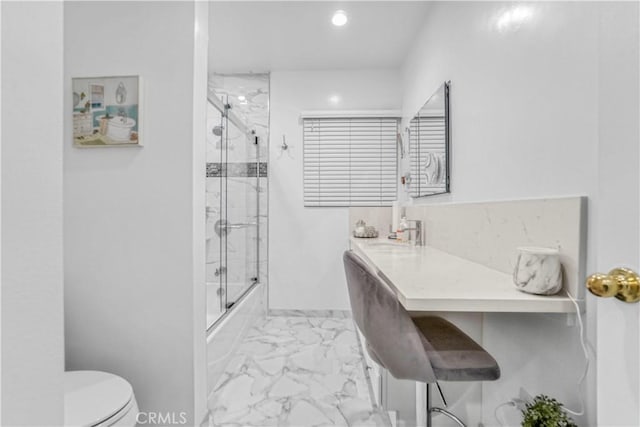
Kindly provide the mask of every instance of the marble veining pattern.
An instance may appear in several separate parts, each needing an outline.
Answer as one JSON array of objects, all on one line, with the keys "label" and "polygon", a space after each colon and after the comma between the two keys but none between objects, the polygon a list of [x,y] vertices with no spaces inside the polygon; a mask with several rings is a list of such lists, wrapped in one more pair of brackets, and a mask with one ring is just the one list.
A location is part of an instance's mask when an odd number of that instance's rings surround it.
[{"label": "marble veining pattern", "polygon": [[519,254],[513,274],[514,283],[519,290],[533,294],[548,295],[554,295],[562,289],[562,271],[559,259],[558,251],[546,248],[542,248],[537,251],[535,249],[523,250]]},{"label": "marble veining pattern", "polygon": [[210,427],[237,426],[285,426],[300,427],[323,426],[389,426],[389,419],[383,411],[373,405],[364,371],[364,365],[354,325],[351,319],[342,317],[270,316],[249,331],[216,386],[209,404],[211,414],[209,422]]},{"label": "marble veining pattern", "polygon": [[[231,121],[227,121],[210,102],[207,106],[207,140],[206,191],[207,214],[206,237],[206,279],[210,284],[227,283],[226,289],[219,286],[208,286],[216,293],[207,299],[212,305],[208,307],[208,317],[213,320],[222,314],[220,297],[226,298],[227,304],[250,285],[256,276],[261,283],[268,284],[268,177],[269,107],[269,74],[248,74],[230,75],[210,74],[209,79],[209,97],[217,97],[230,104],[237,117],[250,129],[254,131],[258,141],[257,147],[253,134],[248,135]],[[252,224],[246,227],[232,229],[223,240],[215,231],[216,221],[224,219],[231,223]]]},{"label": "marble veining pattern", "polygon": [[444,204],[407,206],[406,214],[409,219],[422,219],[425,244],[449,253],[509,274],[513,272],[517,258],[517,247],[528,246],[558,248],[565,275],[564,280],[565,289],[577,298],[583,298],[585,289],[581,278],[585,277],[586,247],[586,198],[578,197],[562,197],[558,198]]},{"label": "marble veining pattern", "polygon": [[304,310],[282,309],[270,309],[268,313],[271,316],[299,317],[328,317],[339,318],[344,319],[351,318],[351,312],[347,310]]}]

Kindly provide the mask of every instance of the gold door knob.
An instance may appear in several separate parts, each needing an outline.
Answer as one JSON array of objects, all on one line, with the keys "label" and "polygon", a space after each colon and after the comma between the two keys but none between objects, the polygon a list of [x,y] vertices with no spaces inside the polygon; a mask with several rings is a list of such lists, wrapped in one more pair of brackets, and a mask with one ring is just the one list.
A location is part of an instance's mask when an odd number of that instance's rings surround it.
[{"label": "gold door knob", "polygon": [[632,270],[625,268],[615,268],[607,274],[596,273],[588,277],[586,283],[587,289],[593,294],[599,297],[610,297],[614,296],[619,300],[630,303],[640,301],[640,276]]}]

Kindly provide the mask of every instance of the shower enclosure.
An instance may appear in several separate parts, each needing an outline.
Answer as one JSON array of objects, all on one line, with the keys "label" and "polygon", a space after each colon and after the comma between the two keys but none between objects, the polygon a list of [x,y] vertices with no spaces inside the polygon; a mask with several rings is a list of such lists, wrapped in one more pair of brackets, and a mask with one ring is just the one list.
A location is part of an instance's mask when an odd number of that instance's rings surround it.
[{"label": "shower enclosure", "polygon": [[207,156],[206,250],[207,302],[207,328],[211,327],[259,282],[266,283],[267,227],[267,173],[268,113],[268,75],[212,75],[209,88]]}]

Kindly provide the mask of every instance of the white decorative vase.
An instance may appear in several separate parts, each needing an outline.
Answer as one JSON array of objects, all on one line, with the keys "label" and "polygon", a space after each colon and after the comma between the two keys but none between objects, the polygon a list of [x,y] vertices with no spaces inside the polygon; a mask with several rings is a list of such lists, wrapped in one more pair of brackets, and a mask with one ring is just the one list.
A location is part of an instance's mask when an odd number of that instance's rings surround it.
[{"label": "white decorative vase", "polygon": [[546,295],[552,295],[558,293],[562,288],[562,269],[558,250],[550,248],[526,247],[522,247],[518,249],[518,257],[514,271],[513,276],[515,286],[521,291],[533,294]]}]

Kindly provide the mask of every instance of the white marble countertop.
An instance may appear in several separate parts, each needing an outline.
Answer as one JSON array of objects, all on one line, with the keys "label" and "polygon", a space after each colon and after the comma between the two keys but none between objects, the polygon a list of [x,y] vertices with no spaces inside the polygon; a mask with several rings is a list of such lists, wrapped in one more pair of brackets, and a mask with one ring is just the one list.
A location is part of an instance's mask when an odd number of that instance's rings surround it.
[{"label": "white marble countertop", "polygon": [[[539,296],[520,292],[513,284],[512,276],[477,263],[458,257],[428,246],[417,247],[383,238],[377,239],[360,239],[351,237],[351,248],[364,258],[395,291],[399,300],[408,311],[487,312],[571,313],[575,312],[575,307],[564,291],[555,296]],[[578,301],[582,309],[582,301]]]}]

